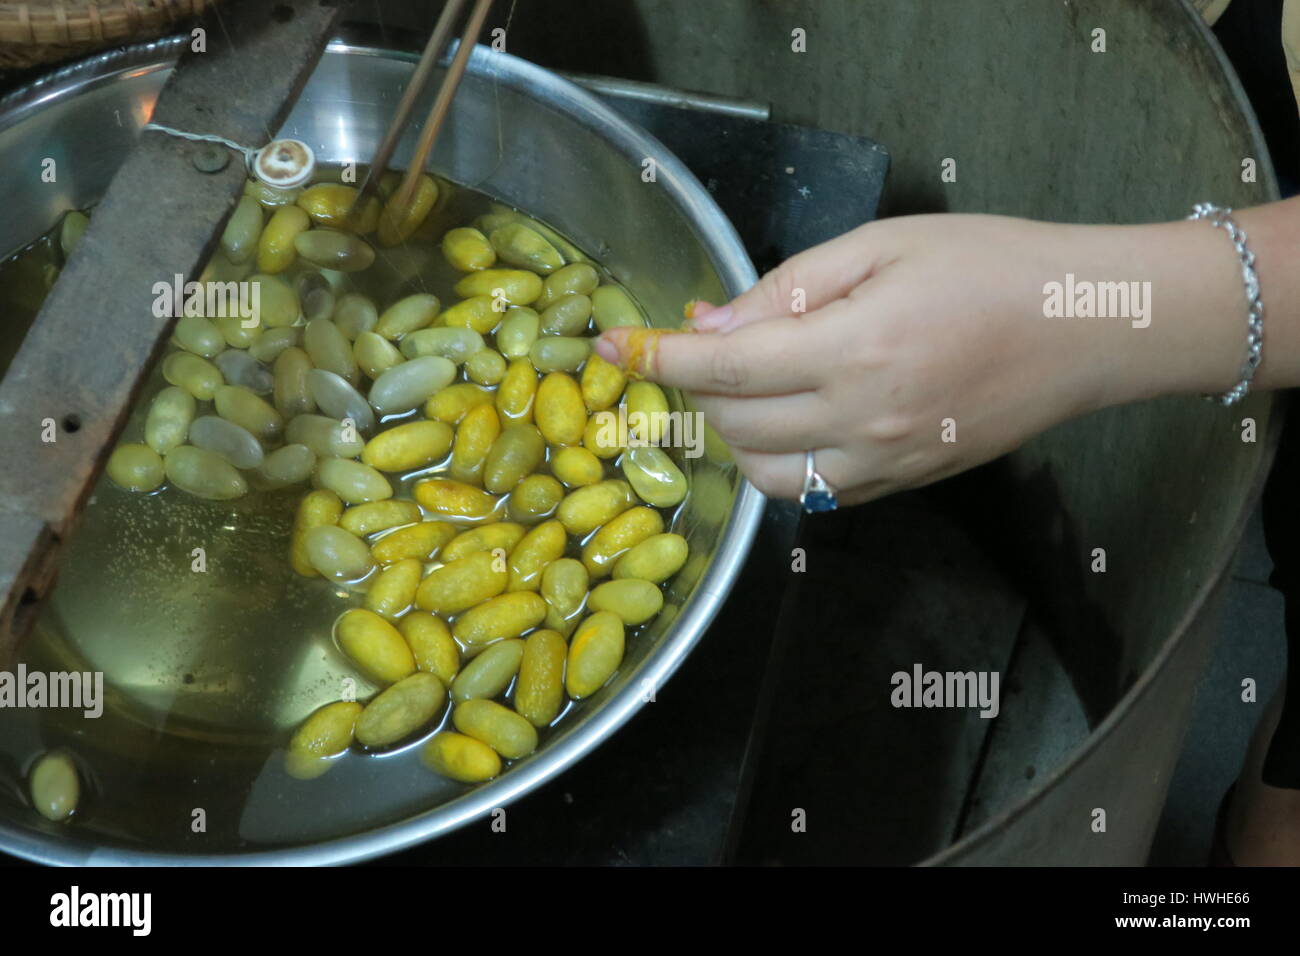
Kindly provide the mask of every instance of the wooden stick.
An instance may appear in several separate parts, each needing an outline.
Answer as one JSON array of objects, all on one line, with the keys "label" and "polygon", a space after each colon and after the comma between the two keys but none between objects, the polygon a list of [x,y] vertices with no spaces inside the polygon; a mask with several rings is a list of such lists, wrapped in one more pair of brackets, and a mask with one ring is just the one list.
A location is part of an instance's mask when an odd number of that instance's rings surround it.
[{"label": "wooden stick", "polygon": [[406,129],[416,101],[426,85],[459,12],[464,0],[447,0],[418,64],[408,83],[391,122],[374,155],[349,214],[349,220],[354,223],[361,218],[365,200],[376,191],[380,178],[387,168],[397,144]]},{"label": "wooden stick", "polygon": [[[13,656],[19,635],[33,625],[40,601],[53,585],[58,550],[69,537],[155,360],[166,344],[175,320],[141,311],[141,296],[162,276],[197,277],[215,248],[246,181],[243,163],[232,162],[215,173],[203,173],[193,162],[200,145],[155,132],[142,135],[115,175],[83,237],[45,301],[0,382],[0,671]],[[228,30],[220,28],[215,12],[207,22],[208,52],[183,54],[157,99],[153,120],[179,129],[202,130],[250,144],[279,126],[307,81],[339,19],[341,8],[324,6],[317,0],[229,0]],[[57,426],[56,440],[48,443],[41,433],[47,417]],[[294,14],[287,22],[276,21],[273,12],[284,5]]]},{"label": "wooden stick", "polygon": [[449,111],[453,98],[465,71],[468,61],[491,6],[492,0],[477,0],[455,56],[444,79],[421,133],[421,137],[401,183],[393,198],[393,209],[404,210],[410,206],[419,177],[423,172],[437,136]]}]

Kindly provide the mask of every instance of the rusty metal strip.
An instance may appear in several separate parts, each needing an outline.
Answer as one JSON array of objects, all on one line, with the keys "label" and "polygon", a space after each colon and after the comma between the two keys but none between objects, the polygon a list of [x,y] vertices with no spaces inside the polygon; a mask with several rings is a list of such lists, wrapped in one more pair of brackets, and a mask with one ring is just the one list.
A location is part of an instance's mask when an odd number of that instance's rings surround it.
[{"label": "rusty metal strip", "polygon": [[[53,582],[58,548],[67,539],[136,398],[148,369],[163,347],[175,320],[152,315],[153,285],[177,275],[194,278],[215,247],[245,180],[244,164],[238,154],[218,173],[201,173],[194,164],[195,155],[213,147],[147,131],[108,188],[82,241],[55,285],[0,386],[0,666],[9,659]],[[206,52],[186,52],[159,97],[152,121],[175,129],[215,134],[252,148],[264,145],[283,120],[317,62],[340,14],[339,6],[326,0],[234,0],[210,10],[200,24],[206,32]],[[57,440],[42,441],[43,421],[56,423]]]}]

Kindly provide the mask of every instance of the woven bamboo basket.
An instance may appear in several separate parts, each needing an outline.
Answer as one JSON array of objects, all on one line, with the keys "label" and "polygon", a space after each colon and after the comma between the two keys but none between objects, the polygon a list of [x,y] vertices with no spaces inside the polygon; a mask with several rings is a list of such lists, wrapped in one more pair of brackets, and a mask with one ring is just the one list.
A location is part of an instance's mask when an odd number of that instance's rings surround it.
[{"label": "woven bamboo basket", "polygon": [[54,62],[123,43],[156,38],[173,30],[178,24],[191,19],[220,0],[90,0],[30,0],[24,3],[0,2],[0,69],[16,69]]}]

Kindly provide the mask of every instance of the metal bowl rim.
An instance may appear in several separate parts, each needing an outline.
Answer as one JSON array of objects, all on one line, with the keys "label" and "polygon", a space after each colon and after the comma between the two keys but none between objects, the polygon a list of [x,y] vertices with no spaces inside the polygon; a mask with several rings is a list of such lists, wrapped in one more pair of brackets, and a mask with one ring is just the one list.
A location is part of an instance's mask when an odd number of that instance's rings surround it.
[{"label": "metal bowl rim", "polygon": [[[403,820],[354,835],[297,846],[237,853],[201,855],[145,851],[124,847],[84,847],[0,820],[0,846],[31,861],[52,865],[325,865],[357,862],[404,849],[449,832],[529,792],[562,772],[613,734],[645,703],[638,683],[631,683],[597,704],[580,725],[560,735],[530,759],[495,780],[436,807]],[[655,157],[659,183],[688,220],[708,253],[726,292],[733,296],[750,287],[758,277],[732,224],[690,170],[658,140],[579,87],[548,70],[504,52],[491,51],[479,45],[470,58],[469,72],[476,77],[496,79],[599,134],[627,157]],[[765,504],[765,497],[742,477],[715,555],[662,645],[643,660],[636,675],[657,689],[674,673],[716,616],[735,581],[752,545]],[[183,48],[184,35],[110,51],[72,64],[0,98],[0,132],[16,124],[45,104],[77,94],[134,67],[165,68]],[[326,52],[416,61],[414,53],[350,43],[346,34],[330,41]]]}]

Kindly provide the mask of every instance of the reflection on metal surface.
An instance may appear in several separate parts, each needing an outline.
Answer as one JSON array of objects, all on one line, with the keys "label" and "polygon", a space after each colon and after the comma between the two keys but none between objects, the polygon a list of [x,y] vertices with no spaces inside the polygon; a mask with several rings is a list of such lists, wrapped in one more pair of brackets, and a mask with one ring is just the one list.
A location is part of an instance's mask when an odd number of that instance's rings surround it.
[{"label": "reflection on metal surface", "polygon": [[570,72],[561,72],[562,76],[580,86],[595,93],[624,99],[653,103],[658,105],[692,109],[753,120],[768,121],[771,117],[771,105],[736,98],[672,88],[659,85],[617,78]]}]

